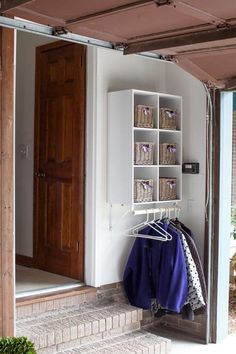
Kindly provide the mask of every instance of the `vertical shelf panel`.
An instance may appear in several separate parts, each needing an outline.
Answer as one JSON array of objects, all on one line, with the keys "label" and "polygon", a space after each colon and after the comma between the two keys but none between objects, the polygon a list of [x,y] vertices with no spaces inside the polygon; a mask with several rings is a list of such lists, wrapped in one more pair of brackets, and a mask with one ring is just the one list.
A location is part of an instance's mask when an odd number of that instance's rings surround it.
[{"label": "vertical shelf panel", "polygon": [[132,168],[133,162],[133,140],[132,136],[133,128],[133,90],[128,90],[126,91],[112,92],[108,94],[108,202],[112,204],[124,204],[131,205],[133,202],[133,189],[132,185],[133,179],[133,172]]},{"label": "vertical shelf panel", "polygon": [[[176,143],[177,151],[176,156],[177,158],[176,165],[159,165],[159,178],[161,177],[176,178],[177,186],[177,200],[182,200],[182,97],[178,96],[163,94],[159,94],[159,108],[168,108],[177,112],[176,123],[176,130],[159,129],[159,143]],[[159,202],[164,202],[163,200]]]},{"label": "vertical shelf panel", "polygon": [[[155,143],[153,153],[154,151],[153,165],[157,166],[153,167],[144,165],[141,167],[133,166],[134,172],[134,179],[142,179],[146,180],[153,179],[153,201],[157,202],[158,194],[157,186],[158,184],[158,178],[157,174],[158,170],[157,168],[158,160],[158,129],[157,131],[158,125],[158,94],[150,92],[140,91],[134,90],[134,114],[135,116],[136,106],[138,105],[151,106],[154,112],[153,123],[153,129],[141,128],[135,128],[135,126],[133,130],[134,142],[150,142]],[[134,181],[133,183],[133,189],[134,187]]]}]

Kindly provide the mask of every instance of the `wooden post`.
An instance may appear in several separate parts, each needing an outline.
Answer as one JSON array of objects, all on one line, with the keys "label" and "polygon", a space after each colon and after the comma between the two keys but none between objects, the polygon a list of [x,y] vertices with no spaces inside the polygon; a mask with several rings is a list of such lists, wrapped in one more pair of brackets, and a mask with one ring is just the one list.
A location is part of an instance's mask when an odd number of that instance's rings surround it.
[{"label": "wooden post", "polygon": [[0,336],[10,336],[14,335],[14,257],[13,213],[13,136],[14,92],[14,30],[5,28],[0,28],[0,42],[1,64],[0,93],[0,146],[1,150],[0,171],[0,258]]},{"label": "wooden post", "polygon": [[219,254],[218,250],[219,246],[219,207],[220,179],[219,181],[220,173],[220,112],[221,108],[220,97],[220,91],[216,90],[215,99],[213,103],[214,114],[213,131],[213,226],[212,249],[211,274],[211,294],[210,321],[211,325],[210,332],[210,341],[216,344],[217,322],[217,304],[218,273],[218,260]]}]

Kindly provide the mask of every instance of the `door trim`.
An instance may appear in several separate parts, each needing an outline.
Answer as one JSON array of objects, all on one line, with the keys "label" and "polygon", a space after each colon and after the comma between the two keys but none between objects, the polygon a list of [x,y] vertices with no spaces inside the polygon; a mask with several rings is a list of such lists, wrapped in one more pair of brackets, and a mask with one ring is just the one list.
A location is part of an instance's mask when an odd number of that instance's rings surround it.
[{"label": "door trim", "polygon": [[13,157],[14,121],[14,51],[15,35],[14,30],[4,28],[0,28],[1,65],[2,77],[0,81],[0,144],[1,152],[0,175],[0,200],[1,205],[0,210],[0,260],[1,264],[0,283],[0,336],[14,336],[14,292],[15,288],[14,265],[14,205],[13,201],[14,185]]},{"label": "door trim", "polygon": [[[214,226],[212,238],[213,245],[212,250],[212,267],[211,271],[212,275],[211,298],[211,315],[210,319],[211,323],[211,340],[214,344],[223,339],[227,336],[228,318],[224,318],[228,315],[228,297],[229,275],[229,259],[230,237],[230,205],[231,199],[230,186],[232,161],[227,150],[227,145],[232,150],[232,143],[229,137],[232,131],[231,123],[233,114],[227,119],[231,107],[232,110],[232,93],[218,90],[216,95],[215,108],[215,118],[214,131],[215,135],[214,146],[214,170],[213,201],[213,226]],[[222,184],[226,184],[228,187],[224,188]]]}]

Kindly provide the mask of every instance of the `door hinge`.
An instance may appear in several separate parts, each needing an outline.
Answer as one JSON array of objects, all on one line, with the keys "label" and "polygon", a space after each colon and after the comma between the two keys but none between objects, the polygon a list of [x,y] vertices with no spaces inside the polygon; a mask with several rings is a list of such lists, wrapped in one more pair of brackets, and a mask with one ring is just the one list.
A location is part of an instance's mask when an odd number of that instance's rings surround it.
[{"label": "door hinge", "polygon": [[76,245],[76,249],[78,253],[79,251],[79,241],[77,241]]}]

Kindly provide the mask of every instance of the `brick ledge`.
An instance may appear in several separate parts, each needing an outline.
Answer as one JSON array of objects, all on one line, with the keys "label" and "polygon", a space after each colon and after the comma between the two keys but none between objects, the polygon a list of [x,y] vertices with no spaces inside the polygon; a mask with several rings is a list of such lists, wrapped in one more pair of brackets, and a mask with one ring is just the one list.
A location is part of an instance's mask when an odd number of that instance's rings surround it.
[{"label": "brick ledge", "polygon": [[46,301],[57,300],[68,297],[73,296],[91,293],[96,293],[97,289],[95,287],[87,286],[78,286],[78,288],[76,288],[65,290],[59,290],[61,291],[45,294],[43,294],[28,296],[22,298],[16,299],[16,307],[18,307],[22,306],[29,305],[36,303],[40,300]]}]

